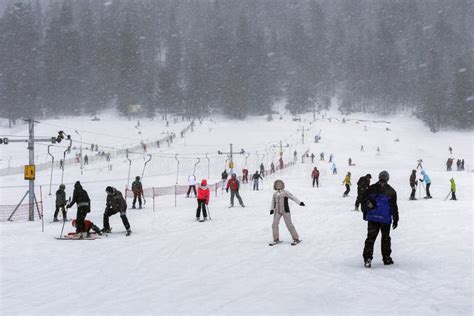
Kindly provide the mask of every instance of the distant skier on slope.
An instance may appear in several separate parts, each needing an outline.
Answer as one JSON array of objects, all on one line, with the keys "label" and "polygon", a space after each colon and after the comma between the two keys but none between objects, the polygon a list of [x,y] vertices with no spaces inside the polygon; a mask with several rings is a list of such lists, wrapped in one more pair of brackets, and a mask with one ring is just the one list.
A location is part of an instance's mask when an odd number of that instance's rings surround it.
[{"label": "distant skier on slope", "polygon": [[315,185],[315,183],[318,188],[319,186],[319,179],[320,173],[316,166],[314,168],[311,174],[312,180],[312,187],[316,186]]},{"label": "distant skier on slope", "polygon": [[331,168],[331,169],[333,173],[333,175],[336,175],[337,173],[337,168],[335,162],[333,162]]},{"label": "distant skier on slope", "polygon": [[347,197],[350,191],[351,181],[351,174],[352,173],[348,172],[345,177],[342,183],[345,187],[346,189],[343,194],[343,197]]},{"label": "distant skier on slope", "polygon": [[203,179],[198,187],[198,191],[197,198],[198,206],[196,212],[196,220],[200,222],[200,214],[202,209],[203,218],[203,222],[207,220],[207,212],[206,208],[209,203],[210,195],[210,191],[208,187],[207,186],[207,180]]},{"label": "distant skier on slope", "polygon": [[103,219],[103,227],[102,232],[109,233],[111,232],[109,221],[109,217],[117,213],[119,213],[126,231],[126,236],[129,236],[131,233],[130,225],[126,213],[127,205],[125,200],[121,192],[110,186],[106,188],[107,197],[106,202],[106,208],[104,212]]},{"label": "distant skier on slope", "polygon": [[360,177],[357,183],[357,196],[355,204],[355,211],[359,211],[359,206],[362,200],[362,199],[369,188],[371,179],[371,174],[367,174],[366,176]]},{"label": "distant skier on slope", "polygon": [[236,196],[239,202],[239,203],[242,207],[246,207],[245,206],[239,193],[240,187],[240,183],[238,179],[237,178],[235,173],[233,173],[231,177],[227,183],[226,190],[227,194],[229,191],[231,192],[230,199],[231,204],[230,207],[234,207],[234,199]]},{"label": "distant skier on slope", "polygon": [[281,180],[276,180],[274,183],[274,190],[277,191],[273,194],[271,206],[270,215],[274,215],[273,220],[272,226],[273,238],[273,242],[269,244],[272,246],[276,244],[280,243],[279,236],[279,223],[282,216],[288,229],[293,239],[292,245],[297,245],[300,241],[299,236],[292,222],[291,218],[289,205],[288,200],[290,199],[301,206],[305,206],[305,204],[299,200],[289,192],[285,190],[285,183]]},{"label": "distant skier on slope", "polygon": [[194,174],[192,174],[188,176],[188,186],[187,197],[189,198],[191,191],[193,191],[195,197],[197,196],[196,187],[196,178]]},{"label": "distant skier on slope", "polygon": [[221,174],[222,186],[222,190],[224,190],[227,180],[228,176],[228,172],[227,174],[226,168]]},{"label": "distant skier on slope", "polygon": [[422,169],[421,174],[423,178],[419,180],[425,183],[426,187],[426,194],[425,199],[431,199],[432,197],[430,193],[431,180],[426,171],[423,170]]},{"label": "distant skier on slope", "polygon": [[259,174],[257,170],[253,175],[252,177],[253,185],[253,190],[256,191],[254,190],[258,191],[259,189],[259,180],[263,180],[263,179],[260,174]]},{"label": "distant skier on slope", "polygon": [[263,162],[260,164],[260,175],[263,177],[265,177],[265,168]]},{"label": "distant skier on slope", "polygon": [[58,219],[59,211],[61,210],[64,222],[65,221],[67,221],[66,210],[65,208],[67,203],[66,199],[65,186],[64,184],[61,184],[56,192],[56,198],[55,202],[56,208],[55,207],[54,217],[53,221],[55,222],[59,221]]},{"label": "distant skier on slope", "polygon": [[399,217],[397,202],[397,195],[395,190],[388,184],[390,174],[386,171],[382,171],[379,175],[379,181],[369,187],[361,203],[363,214],[363,219],[368,222],[367,236],[363,252],[364,266],[370,269],[373,256],[373,246],[380,230],[382,234],[381,248],[384,265],[390,265],[394,263],[391,257],[391,249],[390,228],[396,229],[398,225]]},{"label": "distant skier on slope", "polygon": [[416,190],[418,183],[418,182],[416,178],[416,170],[412,170],[412,172],[409,179],[410,186],[412,191],[411,190],[410,200],[416,200],[415,193],[416,195]]},{"label": "distant skier on slope", "polygon": [[144,195],[142,183],[140,181],[140,177],[138,176],[136,176],[135,180],[132,184],[132,191],[134,196],[132,204],[132,209],[136,209],[136,202],[138,198],[139,208],[140,209],[142,209],[142,196]]},{"label": "distant skier on slope", "polygon": [[450,185],[451,199],[449,200],[457,200],[456,195],[456,184],[454,178],[451,178],[450,181]]}]

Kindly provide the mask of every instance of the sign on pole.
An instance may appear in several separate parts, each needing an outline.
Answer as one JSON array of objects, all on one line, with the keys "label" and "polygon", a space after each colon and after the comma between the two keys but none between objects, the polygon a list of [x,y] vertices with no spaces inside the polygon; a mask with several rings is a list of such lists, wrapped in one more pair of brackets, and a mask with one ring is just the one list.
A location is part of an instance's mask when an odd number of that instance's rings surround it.
[{"label": "sign on pole", "polygon": [[24,168],[24,179],[27,180],[35,180],[35,165],[25,165]]}]

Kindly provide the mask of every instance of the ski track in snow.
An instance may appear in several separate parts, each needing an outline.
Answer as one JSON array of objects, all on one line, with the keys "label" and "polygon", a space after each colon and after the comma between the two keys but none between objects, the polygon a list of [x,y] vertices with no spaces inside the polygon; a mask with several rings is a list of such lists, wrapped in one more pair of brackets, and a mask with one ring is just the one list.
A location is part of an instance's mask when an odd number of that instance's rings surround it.
[{"label": "ski track in snow", "polygon": [[[155,199],[156,211],[152,212],[152,199],[147,199],[146,209],[126,211],[134,233],[127,238],[119,214],[111,217],[112,234],[93,241],[56,241],[63,224],[51,223],[53,200],[43,191],[45,202],[45,232],[41,233],[40,222],[0,223],[1,244],[0,265],[0,315],[25,314],[61,315],[102,314],[347,314],[360,314],[437,315],[469,315],[473,312],[472,210],[472,172],[444,172],[449,145],[469,164],[473,159],[472,134],[459,132],[430,133],[419,122],[402,117],[393,117],[391,125],[349,121],[345,124],[318,120],[306,138],[306,145],[297,145],[298,156],[308,148],[319,158],[319,152],[334,153],[339,174],[332,175],[328,161],[315,161],[321,172],[321,188],[311,188],[310,172],[313,166],[308,159],[292,168],[264,179],[262,191],[251,191],[251,184],[244,185],[241,194],[246,207],[229,208],[229,195],[219,189],[217,198],[212,192],[210,205],[212,220],[201,223],[195,221],[196,200],[178,196],[176,209],[173,196]],[[229,142],[252,153],[248,161],[250,174],[256,169],[254,150],[264,150],[273,142],[285,137],[296,143],[302,136],[294,133],[300,123],[289,121],[264,122],[262,118],[250,118],[244,122],[230,121],[198,124],[185,140],[178,138],[170,148],[161,148],[159,152],[181,153],[212,152],[227,150]],[[390,172],[392,186],[397,190],[400,215],[399,227],[391,232],[394,266],[384,266],[380,254],[380,234],[377,240],[371,270],[363,267],[362,253],[367,227],[360,212],[353,212],[357,179],[370,172],[374,180],[383,168]],[[280,237],[284,242],[270,248],[272,218],[269,214],[273,180],[282,178],[290,192],[306,203],[306,208],[290,202],[293,222],[303,242],[290,247],[291,239],[282,219],[280,223]],[[432,200],[409,201],[408,177],[418,158],[423,158],[425,167],[432,179]],[[129,168],[123,158],[116,158],[113,173],[95,170],[100,164],[89,166],[81,177],[77,166],[67,166],[66,181],[122,178]],[[104,188],[109,182],[85,184],[92,201],[92,212],[87,216],[102,228],[102,209],[105,204]],[[177,176],[170,171],[168,175],[145,177],[144,186],[173,185]],[[161,136],[162,123],[142,120],[143,137]],[[1,190],[2,202],[14,204],[24,192],[23,188]],[[349,169],[353,173],[350,198],[342,198],[342,180]],[[456,178],[458,201],[442,201],[448,192],[450,176]],[[0,186],[25,184],[21,175],[0,177]],[[212,167],[212,179],[217,180],[225,161],[218,160],[219,167]],[[37,174],[39,183],[49,182],[49,171]],[[142,173],[142,162],[132,164],[132,175]],[[321,128],[323,137],[320,144],[312,143],[312,138]],[[110,124],[111,132],[126,125],[114,119]],[[191,169],[185,167],[178,181],[184,184]],[[55,129],[43,125],[37,135],[46,135]],[[198,179],[207,176],[207,166],[197,170]],[[243,165],[243,156],[237,156],[236,161],[239,171]],[[126,181],[118,181],[110,184],[122,189]],[[24,153],[24,146],[12,147],[13,152]],[[284,156],[287,162],[292,155],[293,146]],[[349,156],[357,166],[346,167]],[[73,230],[69,221],[64,228],[65,233]],[[376,146],[381,148],[382,156],[375,156]],[[68,216],[75,217],[75,206]],[[158,164],[147,169],[151,174]],[[55,170],[55,182],[61,176]],[[358,151],[363,143],[366,152]],[[73,190],[67,186],[68,197]],[[398,136],[402,142],[393,143]],[[364,124],[370,129],[364,132]],[[391,132],[384,131],[390,125]]]}]

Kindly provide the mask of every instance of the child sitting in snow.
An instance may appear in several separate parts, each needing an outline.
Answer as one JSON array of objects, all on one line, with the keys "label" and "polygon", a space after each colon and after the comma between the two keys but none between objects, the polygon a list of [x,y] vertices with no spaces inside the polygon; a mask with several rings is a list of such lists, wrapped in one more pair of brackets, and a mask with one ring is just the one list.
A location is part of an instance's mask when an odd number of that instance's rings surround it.
[{"label": "child sitting in snow", "polygon": [[[99,227],[96,226],[92,221],[88,220],[84,220],[84,224],[85,230],[84,232],[72,233],[74,232],[68,233],[68,236],[82,238],[86,237],[90,237],[91,232],[89,231],[93,230],[96,234],[101,235],[103,235],[102,234]],[[73,221],[72,219],[72,226],[75,227],[77,222],[75,218]]]}]

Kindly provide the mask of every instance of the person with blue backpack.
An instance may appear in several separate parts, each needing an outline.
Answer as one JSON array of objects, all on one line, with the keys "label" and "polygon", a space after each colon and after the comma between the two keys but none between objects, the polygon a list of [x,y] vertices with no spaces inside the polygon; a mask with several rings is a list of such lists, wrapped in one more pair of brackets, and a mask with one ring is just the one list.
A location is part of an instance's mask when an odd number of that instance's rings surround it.
[{"label": "person with blue backpack", "polygon": [[391,257],[391,247],[390,228],[396,229],[398,225],[399,217],[397,202],[397,195],[395,190],[388,184],[389,178],[389,174],[386,170],[379,173],[379,181],[368,188],[363,197],[361,205],[363,214],[363,219],[368,222],[367,237],[365,241],[365,246],[363,252],[364,266],[370,269],[373,256],[373,246],[380,230],[382,235],[381,246],[382,255],[384,265],[390,265],[394,263]]},{"label": "person with blue backpack", "polygon": [[419,180],[423,183],[424,182],[426,186],[426,194],[425,199],[431,199],[432,197],[429,189],[431,184],[431,180],[427,173],[423,170],[421,171],[422,179]]}]

